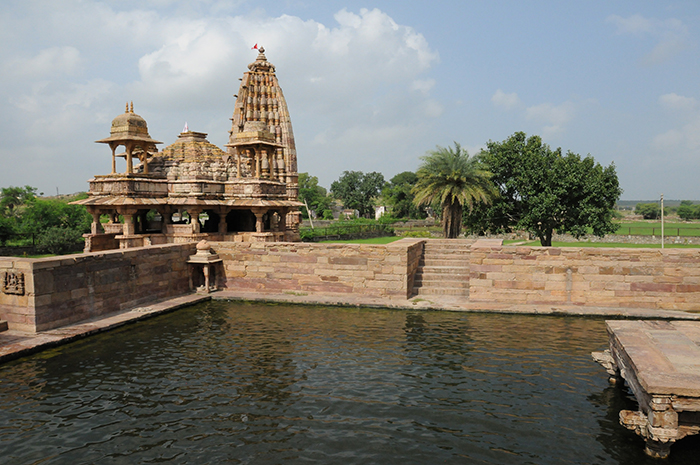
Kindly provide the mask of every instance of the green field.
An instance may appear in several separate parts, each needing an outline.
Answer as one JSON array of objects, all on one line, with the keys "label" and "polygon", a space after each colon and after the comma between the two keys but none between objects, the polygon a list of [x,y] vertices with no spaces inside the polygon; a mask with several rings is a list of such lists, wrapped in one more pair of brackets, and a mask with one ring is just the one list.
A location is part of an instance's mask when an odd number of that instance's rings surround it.
[{"label": "green field", "polygon": [[[552,247],[592,247],[629,248],[661,248],[661,244],[638,244],[626,243],[604,242],[560,242],[552,241]],[[541,245],[540,240],[523,242],[515,240],[510,240],[508,241],[504,241],[504,245],[509,245],[516,244],[518,245],[540,247]],[[700,248],[700,244],[669,244],[665,244],[665,248]]]},{"label": "green field", "polygon": [[[661,236],[661,222],[651,222],[639,221],[637,222],[621,223],[616,233],[618,235]],[[689,222],[665,222],[664,227],[664,235],[669,237],[673,236],[688,237],[700,237],[700,223]]]}]

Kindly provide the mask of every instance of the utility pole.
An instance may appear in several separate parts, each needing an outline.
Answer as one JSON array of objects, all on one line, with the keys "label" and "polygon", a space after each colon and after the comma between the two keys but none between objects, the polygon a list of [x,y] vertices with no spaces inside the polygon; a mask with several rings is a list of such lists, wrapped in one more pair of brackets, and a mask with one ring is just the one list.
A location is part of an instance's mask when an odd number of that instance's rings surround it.
[{"label": "utility pole", "polygon": [[664,249],[664,197],[662,193],[660,199],[661,220],[661,248]]}]

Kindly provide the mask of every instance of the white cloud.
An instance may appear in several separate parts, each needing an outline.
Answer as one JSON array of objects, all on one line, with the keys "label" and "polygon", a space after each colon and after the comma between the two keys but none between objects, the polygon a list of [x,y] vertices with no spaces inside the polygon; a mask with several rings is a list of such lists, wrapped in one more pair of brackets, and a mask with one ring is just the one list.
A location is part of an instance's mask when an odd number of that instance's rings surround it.
[{"label": "white cloud", "polygon": [[575,114],[575,106],[572,102],[568,101],[558,105],[554,105],[550,103],[544,103],[537,105],[531,106],[526,109],[526,119],[545,124],[542,136],[545,138],[558,134],[564,131],[566,126],[573,118]]},{"label": "white cloud", "polygon": [[659,98],[659,103],[665,110],[672,111],[679,111],[684,112],[696,110],[698,109],[698,101],[694,98],[681,96],[674,93],[661,95]]},{"label": "white cloud", "polygon": [[[5,63],[15,63],[13,74],[9,74],[0,95],[17,110],[12,119],[0,116],[17,136],[9,146],[20,144],[22,139],[32,138],[37,156],[61,156],[63,165],[77,167],[71,176],[80,180],[75,190],[85,187],[85,180],[102,171],[91,172],[92,164],[83,161],[101,150],[91,142],[108,134],[110,120],[122,112],[124,102],[134,100],[136,112],[145,117],[152,137],[170,144],[186,120],[194,130],[209,132],[209,139],[218,146],[226,143],[238,80],[257,54],[249,49],[256,42],[264,46],[269,60],[274,63],[289,104],[302,168],[326,167],[318,177],[327,185],[344,169],[367,169],[354,161],[360,159],[377,171],[401,168],[382,154],[399,150],[415,160],[426,148],[415,143],[428,122],[442,115],[445,107],[431,95],[436,82],[424,75],[440,58],[423,36],[410,27],[401,25],[379,9],[341,10],[335,16],[336,23],[326,24],[289,15],[270,17],[259,10],[244,16],[210,15],[202,9],[223,11],[217,1],[205,1],[193,6],[199,14],[179,14],[179,3],[156,3],[70,2],[50,12],[31,2],[27,2],[36,22],[48,25],[43,33],[57,45],[37,50],[0,51]],[[55,173],[38,166],[31,169],[35,184],[51,183]],[[143,9],[155,4],[176,10],[168,14]],[[1,186],[15,181],[0,179]]]},{"label": "white cloud", "polygon": [[499,88],[494,94],[491,99],[492,102],[495,106],[503,108],[508,110],[519,106],[521,102],[516,92],[510,93],[505,93]]},{"label": "white cloud", "polygon": [[37,54],[31,57],[16,58],[6,65],[6,73],[11,73],[23,79],[38,79],[46,77],[50,75],[75,74],[79,69],[81,62],[80,52],[75,48],[71,46],[56,47],[45,48]]},{"label": "white cloud", "polygon": [[638,14],[626,18],[616,15],[612,15],[607,18],[607,22],[612,23],[616,25],[618,34],[631,34],[642,37],[648,35],[653,37],[658,41],[651,51],[650,51],[642,57],[642,63],[646,65],[655,65],[660,64],[669,60],[677,55],[688,46],[688,27],[680,20],[673,18],[662,20],[651,18],[646,18]]},{"label": "white cloud", "polygon": [[679,125],[655,136],[652,141],[652,148],[662,156],[672,155],[674,159],[685,160],[697,160],[697,152],[700,147],[700,107],[696,98],[671,93],[659,96],[659,103],[662,108],[680,119]]}]

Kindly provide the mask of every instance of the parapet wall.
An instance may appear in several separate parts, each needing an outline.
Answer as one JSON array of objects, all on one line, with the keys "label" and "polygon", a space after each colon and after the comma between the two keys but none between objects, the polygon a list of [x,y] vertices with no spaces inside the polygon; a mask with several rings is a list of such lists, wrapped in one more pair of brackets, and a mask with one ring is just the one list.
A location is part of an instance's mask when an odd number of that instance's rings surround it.
[{"label": "parapet wall", "polygon": [[218,284],[228,288],[243,289],[267,292],[350,293],[378,297],[407,299],[412,291],[414,278],[423,250],[423,241],[419,239],[403,239],[387,245],[352,244],[282,243],[238,243],[224,242],[212,243],[212,248],[223,260],[225,277],[220,277]]},{"label": "parapet wall", "polygon": [[700,310],[700,249],[568,248],[522,247],[487,247],[479,248],[472,246],[470,254],[470,300],[494,302],[506,304],[555,304],[676,310]]},{"label": "parapet wall", "polygon": [[[3,288],[0,294],[0,319],[7,320],[10,329],[29,331],[41,331],[55,328],[109,313],[138,306],[153,301],[186,293],[189,287],[188,257],[195,253],[195,244],[189,243],[74,255],[39,259],[13,258],[9,257],[0,259],[0,276],[3,281]],[[9,289],[5,287],[8,282],[12,284]]]}]

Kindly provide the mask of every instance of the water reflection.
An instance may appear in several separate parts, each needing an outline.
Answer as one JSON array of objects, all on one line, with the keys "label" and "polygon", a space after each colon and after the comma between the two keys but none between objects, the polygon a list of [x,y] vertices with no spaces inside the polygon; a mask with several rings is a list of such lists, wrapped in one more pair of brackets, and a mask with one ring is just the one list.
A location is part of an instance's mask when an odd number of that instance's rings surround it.
[{"label": "water reflection", "polygon": [[[590,359],[589,353],[606,345],[603,321],[569,318],[412,312],[212,302],[100,335],[0,367],[0,462],[15,463],[278,463],[282,462],[361,463],[645,463],[641,441],[617,423],[617,412],[632,402],[621,390],[608,387],[606,373]],[[690,463],[698,444],[680,442],[672,451],[670,463]]]}]

